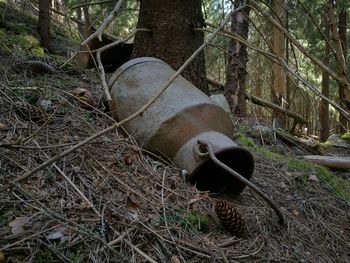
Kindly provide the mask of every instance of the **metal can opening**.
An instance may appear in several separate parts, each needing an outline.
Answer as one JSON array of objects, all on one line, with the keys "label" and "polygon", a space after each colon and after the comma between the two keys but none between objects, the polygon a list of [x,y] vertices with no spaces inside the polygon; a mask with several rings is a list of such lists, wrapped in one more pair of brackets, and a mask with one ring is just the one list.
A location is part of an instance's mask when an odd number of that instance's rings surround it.
[{"label": "metal can opening", "polygon": [[[215,193],[223,193],[235,195],[239,195],[245,187],[245,185],[239,181],[235,179],[232,175],[225,171],[210,159],[208,159],[195,169],[190,177],[190,183],[196,186],[199,190],[208,190]],[[254,168],[254,159],[250,152],[240,147],[233,147],[217,152],[215,155],[219,160],[249,180],[251,178]]]}]

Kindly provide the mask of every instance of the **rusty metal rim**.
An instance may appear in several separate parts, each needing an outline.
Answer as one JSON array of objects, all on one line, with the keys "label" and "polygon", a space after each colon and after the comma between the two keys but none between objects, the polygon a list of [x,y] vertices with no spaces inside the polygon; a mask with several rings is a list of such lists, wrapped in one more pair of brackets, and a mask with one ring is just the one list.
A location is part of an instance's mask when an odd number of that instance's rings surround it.
[{"label": "rusty metal rim", "polygon": [[131,67],[135,66],[135,65],[144,63],[149,62],[155,62],[164,64],[165,63],[161,60],[153,57],[140,57],[131,60],[125,63],[116,70],[113,74],[109,80],[108,85],[110,90],[114,85],[114,84],[121,74],[123,73]]}]

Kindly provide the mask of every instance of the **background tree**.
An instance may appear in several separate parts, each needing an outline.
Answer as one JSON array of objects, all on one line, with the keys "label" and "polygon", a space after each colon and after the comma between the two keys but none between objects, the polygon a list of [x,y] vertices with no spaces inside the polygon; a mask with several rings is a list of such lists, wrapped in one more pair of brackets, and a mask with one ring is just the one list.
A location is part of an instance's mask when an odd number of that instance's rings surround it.
[{"label": "background tree", "polygon": [[[341,72],[341,75],[343,75],[343,78],[348,78],[348,81],[350,81],[350,76],[347,76],[348,72],[349,74],[349,69],[347,61],[348,48],[347,35],[347,10],[345,6],[341,6],[340,9],[338,16],[338,25],[339,39],[341,43],[341,45],[343,56],[342,56],[344,60],[344,72]],[[350,112],[350,85],[340,85],[339,88],[339,97],[341,104],[345,108]],[[340,132],[345,132],[350,129],[348,120],[343,116],[341,114],[340,119]]]},{"label": "background tree", "polygon": [[41,45],[48,50],[50,50],[50,44],[51,40],[50,33],[50,11],[51,1],[47,0],[39,0],[39,11],[38,26],[38,30],[40,37],[41,41]]},{"label": "background tree", "polygon": [[[329,118],[329,103],[324,99],[321,100],[320,109],[320,116],[319,114],[320,122],[320,141],[324,142],[325,141],[326,141],[329,136],[330,127]],[[323,15],[322,23],[325,37],[326,37],[324,51],[324,57],[323,61],[325,65],[329,66],[329,60],[330,46],[328,45],[329,41],[330,29],[329,21],[327,13],[327,9],[325,5],[325,11]],[[325,97],[329,98],[329,76],[326,72],[322,72],[322,93]],[[327,42],[328,39],[328,44]]]},{"label": "background tree", "polygon": [[[284,71],[279,63],[273,63],[272,93],[272,99],[274,103],[284,108],[286,107],[286,76]],[[285,59],[285,39],[283,34],[280,30],[273,26],[273,49],[274,53],[277,57],[281,59]],[[273,0],[273,10],[277,20],[280,22],[283,27],[287,27],[286,26],[285,20],[286,14],[285,10],[286,4],[285,0]],[[282,113],[274,110],[274,117],[276,120],[276,126],[279,127],[286,128],[286,116]]]},{"label": "background tree", "polygon": [[[228,50],[228,59],[226,72],[226,76],[225,95],[229,103],[231,110],[236,116],[245,117],[246,115],[245,86],[245,79],[247,72],[246,68],[247,60],[247,47],[243,44],[236,40],[230,39]],[[248,36],[249,27],[248,20],[250,9],[248,5],[242,10],[237,12],[232,15],[231,26],[231,31],[242,37],[243,39],[247,40]],[[242,6],[245,1],[241,0],[234,0],[234,9]],[[249,4],[249,1],[246,3]]]},{"label": "background tree", "polygon": [[[184,1],[182,0],[142,0],[140,4],[140,10],[137,27],[151,29],[152,33],[146,32],[138,32],[135,37],[134,42],[133,57],[149,56],[158,58],[163,60],[175,69],[178,69],[204,41],[204,36],[203,32],[194,30],[197,28],[203,28],[204,21],[201,9],[201,0]],[[182,75],[196,86],[206,93],[208,92],[206,76],[204,52],[201,52],[187,68]]]}]

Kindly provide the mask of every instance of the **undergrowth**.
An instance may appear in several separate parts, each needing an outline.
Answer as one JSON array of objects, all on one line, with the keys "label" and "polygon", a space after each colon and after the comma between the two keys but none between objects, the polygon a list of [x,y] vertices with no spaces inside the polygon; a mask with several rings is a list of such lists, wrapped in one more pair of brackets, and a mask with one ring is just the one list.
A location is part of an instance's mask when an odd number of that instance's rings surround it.
[{"label": "undergrowth", "polygon": [[299,159],[289,156],[278,153],[268,149],[262,146],[258,146],[252,139],[246,136],[242,133],[237,133],[235,136],[235,141],[240,145],[250,148],[252,152],[260,154],[270,159],[272,163],[279,163],[287,168],[287,172],[292,173],[297,173],[298,175],[294,177],[296,182],[297,186],[302,188],[304,186],[308,183],[309,177],[311,175],[315,175],[322,181],[328,185],[333,191],[337,195],[348,203],[350,204],[350,181],[339,177],[334,173],[328,169],[324,167],[314,164],[305,160]]}]

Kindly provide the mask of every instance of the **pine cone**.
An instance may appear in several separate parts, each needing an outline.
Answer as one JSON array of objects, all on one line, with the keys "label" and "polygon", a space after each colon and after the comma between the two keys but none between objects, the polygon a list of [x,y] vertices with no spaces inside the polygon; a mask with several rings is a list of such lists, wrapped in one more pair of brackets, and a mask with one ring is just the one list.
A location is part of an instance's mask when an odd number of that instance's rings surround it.
[{"label": "pine cone", "polygon": [[224,200],[217,200],[215,204],[215,211],[221,223],[224,227],[226,229],[233,235],[238,237],[242,237],[245,234],[246,230],[246,226],[239,210],[233,204],[228,202]]},{"label": "pine cone", "polygon": [[73,90],[73,95],[75,95],[79,101],[81,107],[88,110],[91,110],[92,108],[97,106],[97,104],[91,93],[91,92],[86,89],[82,88],[77,88]]},{"label": "pine cone", "polygon": [[37,122],[42,122],[45,120],[46,116],[46,114],[38,107],[34,106],[29,103],[21,101],[17,101],[19,102],[15,102],[16,110],[17,114],[18,114],[23,118],[27,120],[31,120]]}]

